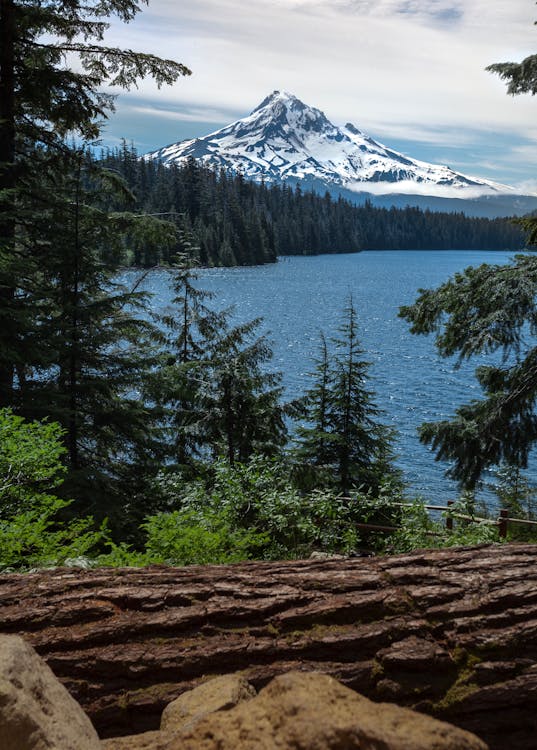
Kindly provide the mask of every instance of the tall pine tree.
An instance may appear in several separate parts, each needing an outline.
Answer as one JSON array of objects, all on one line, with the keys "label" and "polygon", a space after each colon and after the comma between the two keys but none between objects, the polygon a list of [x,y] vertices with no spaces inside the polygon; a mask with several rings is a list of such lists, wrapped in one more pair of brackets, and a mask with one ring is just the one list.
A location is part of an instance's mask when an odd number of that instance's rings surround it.
[{"label": "tall pine tree", "polygon": [[177,264],[172,270],[174,295],[170,309],[161,319],[168,332],[165,344],[164,361],[151,378],[151,397],[160,405],[165,426],[168,457],[184,471],[192,467],[203,451],[204,438],[201,426],[205,418],[201,396],[204,374],[207,364],[207,342],[211,341],[218,326],[218,315],[206,305],[213,295],[199,288],[196,283],[198,277],[191,264],[191,258],[197,253],[189,233],[183,232],[181,236],[181,249],[184,254],[177,259]]},{"label": "tall pine tree", "polygon": [[[106,47],[103,42],[108,16],[115,15],[128,23],[140,9],[138,0],[94,0],[84,3],[74,0],[26,1],[0,0],[0,404],[12,405],[27,416],[51,415],[65,427],[72,481],[83,476],[95,483],[100,476],[118,489],[126,477],[122,469],[134,467],[135,454],[146,455],[147,416],[138,396],[142,359],[140,344],[148,329],[131,315],[141,299],[115,287],[111,280],[126,247],[139,236],[170,234],[168,229],[152,221],[150,227],[132,214],[111,210],[102,199],[110,187],[128,195],[109,171],[97,169],[68,138],[92,139],[99,135],[99,123],[113,107],[113,97],[100,91],[105,84],[127,88],[143,75],[153,76],[159,85],[189,72],[184,66],[148,55]],[[66,57],[79,59],[71,67],[65,63]],[[80,496],[90,497],[88,481]],[[102,492],[94,486],[93,497],[102,497]],[[130,493],[125,485],[123,499]]]},{"label": "tall pine tree", "polygon": [[343,322],[340,328],[340,335],[332,340],[332,351],[329,351],[325,338],[321,337],[321,356],[318,361],[315,375],[316,381],[306,394],[302,403],[302,414],[306,421],[297,431],[298,439],[297,458],[303,466],[313,468],[321,483],[327,480],[346,495],[353,487],[375,494],[384,480],[397,474],[391,465],[390,431],[376,420],[381,412],[375,404],[373,392],[368,388],[369,364],[365,359],[358,338],[357,314],[351,297],[343,313]]},{"label": "tall pine tree", "polygon": [[256,333],[262,320],[258,319],[234,326],[230,324],[231,309],[220,313],[218,327],[207,342],[207,361],[202,373],[203,383],[201,392],[204,415],[203,432],[206,444],[214,457],[224,456],[232,466],[236,462],[244,462],[254,455],[272,456],[278,454],[287,439],[284,408],[281,403],[281,374],[268,372],[265,365],[272,359],[272,350],[265,337]]}]

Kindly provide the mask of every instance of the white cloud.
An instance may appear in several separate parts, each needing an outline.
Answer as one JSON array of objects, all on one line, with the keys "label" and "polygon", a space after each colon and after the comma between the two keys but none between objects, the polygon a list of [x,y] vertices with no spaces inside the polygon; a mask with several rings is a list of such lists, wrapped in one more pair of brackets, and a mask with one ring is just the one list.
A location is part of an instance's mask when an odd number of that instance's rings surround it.
[{"label": "white cloud", "polygon": [[375,140],[388,139],[394,139],[419,142],[423,144],[437,144],[442,143],[445,145],[462,147],[470,145],[475,140],[475,135],[466,130],[441,127],[428,128],[412,122],[407,123],[403,122],[396,123],[392,122],[389,123],[374,123],[375,136]]},{"label": "white cloud", "polygon": [[[350,184],[346,187],[356,192],[361,192],[365,191],[377,195],[388,195],[396,192],[397,194],[431,196],[443,198],[454,198],[470,200],[478,198],[485,195],[498,195],[499,192],[485,186],[476,186],[460,188],[446,186],[436,185],[432,183],[417,183],[413,181],[398,181],[396,191],[394,191],[394,185],[387,183],[358,183]],[[505,186],[505,193],[510,193],[511,191],[509,187]]]},{"label": "white cloud", "polygon": [[468,130],[483,131],[491,140],[498,134],[528,138],[535,133],[537,102],[530,97],[506,97],[504,84],[483,69],[491,62],[522,59],[537,48],[534,21],[537,11],[529,0],[324,0],[198,0],[181,4],[173,0],[151,0],[149,7],[130,25],[114,24],[110,40],[127,47],[149,50],[164,57],[179,59],[193,69],[193,76],[157,93],[152,82],[141,83],[138,96],[156,101],[166,110],[186,109],[185,119],[195,112],[231,113],[223,122],[245,115],[275,88],[285,89],[325,111],[329,118],[339,124],[350,121],[375,137],[414,140],[443,147],[442,138],[448,136],[465,149]]},{"label": "white cloud", "polygon": [[521,194],[526,194],[537,195],[537,178],[532,180],[526,180],[516,184],[514,186],[517,191],[520,191]]},{"label": "white cloud", "polygon": [[192,122],[221,123],[229,117],[229,113],[209,108],[196,108],[181,110],[158,107],[158,108],[147,104],[145,105],[128,105],[128,111],[133,115],[157,116],[160,118],[182,122]]}]

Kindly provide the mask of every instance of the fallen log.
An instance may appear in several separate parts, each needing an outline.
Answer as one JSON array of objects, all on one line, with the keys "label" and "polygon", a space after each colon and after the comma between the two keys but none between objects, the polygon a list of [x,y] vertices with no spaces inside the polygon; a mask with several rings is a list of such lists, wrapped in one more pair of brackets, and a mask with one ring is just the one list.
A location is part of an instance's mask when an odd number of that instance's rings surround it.
[{"label": "fallen log", "polygon": [[436,716],[477,734],[495,750],[508,747],[535,748],[537,725],[537,545],[512,544],[423,552],[384,558],[245,563],[232,565],[179,568],[156,566],[143,569],[53,570],[27,574],[0,575],[0,633],[20,633],[42,656],[94,722],[102,738],[157,729],[164,705],[210,676],[240,671],[258,690],[278,674],[293,670],[325,672],[372,699],[389,701]]}]

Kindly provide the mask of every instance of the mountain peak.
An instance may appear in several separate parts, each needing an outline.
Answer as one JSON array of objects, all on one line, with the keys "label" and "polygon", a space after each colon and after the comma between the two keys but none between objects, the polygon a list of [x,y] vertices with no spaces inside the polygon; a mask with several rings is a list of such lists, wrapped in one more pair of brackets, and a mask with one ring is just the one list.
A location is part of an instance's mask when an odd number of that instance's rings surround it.
[{"label": "mountain peak", "polygon": [[339,189],[356,193],[378,193],[435,195],[444,190],[469,191],[485,194],[510,192],[509,188],[484,180],[473,178],[457,173],[445,166],[430,164],[407,157],[378,143],[349,122],[342,129],[332,124],[321,110],[307,105],[293,94],[283,90],[274,90],[248,115],[223,128],[204,137],[171,145],[147,156],[166,162],[180,162],[192,157],[209,166],[242,173],[246,178],[258,181],[303,183],[322,191],[329,190],[335,193]]},{"label": "mountain peak", "polygon": [[275,90],[265,98],[252,112],[252,114],[267,107],[272,106],[278,102],[279,102],[293,106],[296,103],[302,107],[306,107],[296,96],[284,90]]},{"label": "mountain peak", "polygon": [[[269,135],[274,135],[278,126],[282,128],[290,138],[293,134],[300,139],[302,133],[314,132],[331,131],[335,128],[327,119],[323,112],[313,107],[307,105],[294,95],[286,91],[275,90],[261,102],[245,120],[251,124],[255,122],[265,126]],[[244,122],[239,119],[238,123]]]}]

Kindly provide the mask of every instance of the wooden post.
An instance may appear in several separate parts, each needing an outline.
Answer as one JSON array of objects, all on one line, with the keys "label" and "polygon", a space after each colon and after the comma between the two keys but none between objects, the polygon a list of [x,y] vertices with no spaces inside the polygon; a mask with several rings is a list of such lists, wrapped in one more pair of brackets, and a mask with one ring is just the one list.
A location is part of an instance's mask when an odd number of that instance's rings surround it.
[{"label": "wooden post", "polygon": [[507,534],[507,526],[509,514],[509,510],[502,509],[500,512],[500,517],[498,521],[499,533],[499,538],[506,538]]},{"label": "wooden post", "polygon": [[454,504],[454,500],[448,500],[447,502],[448,510],[448,514],[446,517],[446,528],[449,532],[453,530],[453,519],[451,515],[449,515],[449,508]]}]

